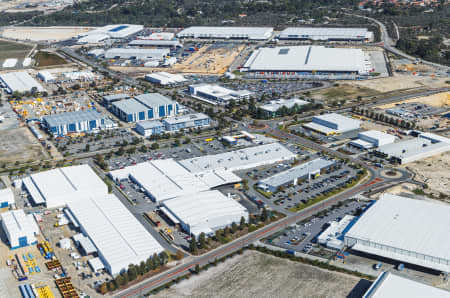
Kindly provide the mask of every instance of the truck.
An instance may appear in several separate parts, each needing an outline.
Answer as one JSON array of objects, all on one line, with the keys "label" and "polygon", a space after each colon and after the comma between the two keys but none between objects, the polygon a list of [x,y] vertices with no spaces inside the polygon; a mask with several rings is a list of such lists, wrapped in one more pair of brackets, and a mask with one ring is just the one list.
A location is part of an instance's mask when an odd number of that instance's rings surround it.
[{"label": "truck", "polygon": [[289,250],[284,251],[287,253],[295,256],[295,251],[293,250],[287,249]]}]

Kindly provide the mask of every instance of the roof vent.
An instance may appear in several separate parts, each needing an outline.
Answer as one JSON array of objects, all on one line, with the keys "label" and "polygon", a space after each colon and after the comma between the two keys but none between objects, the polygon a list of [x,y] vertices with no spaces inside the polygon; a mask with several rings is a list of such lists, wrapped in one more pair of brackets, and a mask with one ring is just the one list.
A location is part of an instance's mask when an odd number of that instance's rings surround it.
[{"label": "roof vent", "polygon": [[281,49],[280,49],[278,54],[281,55],[287,55],[289,52],[289,48],[283,48]]}]

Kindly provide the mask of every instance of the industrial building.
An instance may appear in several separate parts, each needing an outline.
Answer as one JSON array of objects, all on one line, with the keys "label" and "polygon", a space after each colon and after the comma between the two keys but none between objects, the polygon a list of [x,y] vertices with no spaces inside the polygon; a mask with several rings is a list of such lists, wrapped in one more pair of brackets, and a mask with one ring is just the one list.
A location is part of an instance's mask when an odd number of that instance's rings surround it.
[{"label": "industrial building", "polygon": [[118,275],[122,270],[127,269],[130,264],[139,264],[143,261],[145,262],[151,255],[161,253],[164,249],[156,240],[121,202],[115,195],[109,194],[98,196],[91,196],[83,200],[74,201],[68,202],[68,207],[79,225],[83,234],[89,238],[96,247],[98,256],[101,260],[110,274],[114,276]]},{"label": "industrial building", "polygon": [[146,74],[144,79],[150,82],[164,86],[176,86],[181,85],[187,82],[188,80],[183,77],[185,76],[175,74],[171,74],[166,72],[156,72],[154,73]]},{"label": "industrial building", "polygon": [[266,191],[275,192],[282,186],[286,186],[292,184],[296,185],[299,179],[310,179],[316,177],[320,175],[321,171],[329,168],[335,165],[335,161],[322,158],[318,158],[296,166],[288,170],[279,173],[267,178],[260,181],[257,186],[262,189]]},{"label": "industrial building", "polygon": [[301,40],[324,41],[356,41],[365,42],[373,40],[373,33],[366,28],[337,28],[315,27],[288,27],[279,34],[276,38],[283,40]]},{"label": "industrial building", "polygon": [[114,25],[109,25],[102,27],[100,27],[88,32],[80,37],[77,42],[80,44],[88,44],[99,43],[105,40],[110,39],[123,39],[135,34],[143,30],[144,29],[143,25],[121,24]]},{"label": "industrial building", "polygon": [[11,68],[15,67],[18,61],[18,59],[14,58],[8,58],[10,59],[5,59],[5,60],[2,66],[4,68]]},{"label": "industrial building", "polygon": [[148,137],[152,135],[159,135],[165,132],[165,128],[164,124],[160,121],[156,120],[146,120],[148,121],[143,121],[136,123],[136,125],[135,130],[140,134],[146,137]]},{"label": "industrial building", "polygon": [[390,144],[395,142],[396,138],[394,135],[389,134],[378,131],[370,130],[371,131],[359,132],[357,140],[353,140],[348,144],[362,149],[367,149],[374,148]]},{"label": "industrial building", "polygon": [[221,27],[199,26],[193,26],[185,29],[176,34],[178,38],[208,39],[232,39],[255,40],[266,40],[271,37],[273,32],[273,28],[269,27]]},{"label": "industrial building", "polygon": [[382,194],[379,200],[369,207],[344,236],[345,245],[353,250],[367,254],[391,259],[402,263],[411,264],[441,272],[450,272],[450,244],[448,234],[448,228],[450,224],[450,207],[446,204],[407,198],[389,194]]},{"label": "industrial building", "polygon": [[204,84],[196,84],[194,85],[189,85],[188,89],[191,96],[214,105],[218,104],[223,105],[227,104],[232,100],[236,101],[240,101],[244,99],[248,99],[254,94],[247,90],[241,90],[237,91],[226,88],[218,85]]},{"label": "industrial building", "polygon": [[102,99],[103,99],[103,104],[109,109],[111,108],[112,104],[113,103],[118,101],[128,99],[132,97],[128,94],[124,93],[115,93],[117,94],[104,95]]},{"label": "industrial building", "polygon": [[162,121],[165,127],[165,132],[174,132],[178,131],[182,129],[191,129],[208,127],[210,124],[210,117],[202,113],[196,113],[190,114],[174,117],[168,118],[163,119]]},{"label": "industrial building", "polygon": [[349,215],[345,215],[341,220],[337,221],[331,221],[326,229],[317,237],[317,241],[319,244],[331,249],[340,250],[344,248],[344,235],[346,231],[350,228],[357,218],[353,216]]},{"label": "industrial building", "polygon": [[66,81],[91,81],[97,78],[98,76],[91,71],[75,71],[71,72],[64,72],[62,75]]},{"label": "industrial building", "polygon": [[292,78],[307,77],[313,77],[333,79],[353,79],[359,76],[367,76],[372,68],[369,57],[366,56],[362,49],[344,48],[330,48],[322,46],[288,46],[286,47],[261,48],[254,51],[241,69],[241,71],[246,72],[256,77]]},{"label": "industrial building", "polygon": [[301,109],[301,106],[305,105],[310,104],[309,102],[302,100],[301,100],[297,98],[285,99],[280,98],[280,99],[271,100],[269,103],[260,106],[260,107],[264,112],[267,117],[275,117],[280,116],[276,113],[278,112],[280,108],[284,107],[288,109],[293,109],[296,105],[298,109]]},{"label": "industrial building", "polygon": [[223,136],[221,140],[232,146],[238,145],[238,141],[241,140],[245,140],[249,142],[255,142],[253,141],[257,140],[257,136],[251,134],[246,131],[240,131],[240,134],[237,135]]},{"label": "industrial building", "polygon": [[449,151],[450,151],[450,139],[431,133],[420,133],[416,138],[388,144],[379,147],[374,153],[378,156],[387,159],[394,163],[403,164],[419,160]]},{"label": "industrial building", "polygon": [[161,47],[174,48],[181,47],[184,45],[177,40],[162,40],[142,39],[132,40],[128,45],[130,46],[147,47]]},{"label": "industrial building", "polygon": [[37,78],[41,80],[46,83],[52,83],[56,81],[56,79],[54,75],[48,71],[44,71],[39,71],[37,75]]},{"label": "industrial building", "polygon": [[13,192],[11,188],[7,187],[8,188],[0,189],[0,208],[6,208],[10,206],[15,204],[15,201]]},{"label": "industrial building", "polygon": [[202,233],[208,236],[212,236],[216,230],[221,229],[227,226],[231,226],[233,222],[238,224],[243,216],[247,223],[249,217],[247,209],[230,197],[228,197],[216,190],[198,193],[194,196],[183,196],[173,199],[165,201],[161,209],[167,216],[173,220],[175,224],[179,224],[186,232],[197,237]]},{"label": "industrial building", "polygon": [[450,297],[450,292],[440,288],[435,287],[400,276],[397,275],[390,272],[382,272],[372,284],[362,297],[363,298],[396,298],[400,297],[417,298],[421,298],[425,297],[430,298],[441,298]]},{"label": "industrial building", "polygon": [[9,243],[11,249],[14,249],[27,246],[32,245],[37,243],[36,235],[40,234],[39,233],[39,228],[32,214],[25,215],[27,214],[21,209],[17,210],[13,210],[5,212],[1,214],[1,224]]},{"label": "industrial building", "polygon": [[162,95],[157,93],[148,93],[146,94],[142,94],[130,99],[113,102],[111,108],[113,113],[118,116],[122,120],[128,122],[135,122],[139,121],[161,119],[161,118],[174,116],[179,113],[179,107],[177,103]]},{"label": "industrial building", "polygon": [[47,129],[50,134],[58,136],[65,135],[71,133],[90,132],[94,132],[98,131],[102,129],[107,129],[112,128],[116,125],[109,119],[104,115],[94,110],[87,110],[83,111],[68,112],[59,114],[47,115],[43,117],[43,124]]},{"label": "industrial building", "polygon": [[16,187],[21,187],[27,191],[35,205],[44,205],[48,208],[55,208],[65,206],[69,201],[76,200],[82,200],[90,196],[102,196],[107,194],[108,190],[106,185],[88,165],[77,165],[68,167],[58,168],[33,174],[18,181]]},{"label": "industrial building", "polygon": [[38,82],[25,71],[20,72],[12,72],[0,74],[0,85],[3,85],[7,93],[19,92],[21,93],[30,92],[34,89],[39,92],[47,91]]},{"label": "industrial building", "polygon": [[147,36],[138,36],[137,39],[140,40],[172,40],[175,38],[175,34],[170,32],[154,32]]},{"label": "industrial building", "polygon": [[129,48],[112,48],[105,51],[104,55],[106,59],[127,59],[148,60],[153,61],[160,62],[170,53],[170,49],[151,49]]},{"label": "industrial building", "polygon": [[312,122],[302,125],[305,127],[314,131],[321,133],[325,135],[330,135],[344,133],[350,131],[355,130],[360,128],[361,121],[346,117],[336,113],[330,113],[312,117]]}]

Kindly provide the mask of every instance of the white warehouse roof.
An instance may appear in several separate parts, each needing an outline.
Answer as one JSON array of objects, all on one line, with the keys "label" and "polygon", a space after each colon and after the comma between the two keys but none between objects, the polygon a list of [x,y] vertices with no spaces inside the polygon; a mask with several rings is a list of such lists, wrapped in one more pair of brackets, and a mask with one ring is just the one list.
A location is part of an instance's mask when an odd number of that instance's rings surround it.
[{"label": "white warehouse roof", "polygon": [[364,53],[361,49],[343,48],[330,48],[322,46],[291,46],[289,47],[261,48],[253,52],[249,59],[248,59],[242,68],[252,71],[307,71],[311,72],[315,71],[320,72],[352,72],[362,74],[367,73],[366,64],[366,58]]},{"label": "white warehouse roof", "polygon": [[365,211],[361,217],[345,235],[345,243],[355,250],[425,267],[445,272],[450,272],[450,239],[449,235],[450,219],[450,205],[406,198],[390,194],[383,194],[378,201]]},{"label": "white warehouse roof", "polygon": [[39,229],[35,220],[32,214],[26,215],[22,209],[18,210],[13,210],[5,212],[1,214],[2,226],[10,243],[10,246],[13,248],[21,246],[19,238],[26,237],[28,245],[37,241],[35,235],[39,234]]},{"label": "white warehouse roof", "polygon": [[2,205],[2,203],[6,203],[7,201],[8,205],[10,205],[15,203],[14,195],[12,189],[8,187],[7,188],[1,189],[0,192],[0,205]]},{"label": "white warehouse roof", "polygon": [[104,55],[106,59],[113,59],[117,57],[124,59],[129,59],[135,57],[136,59],[147,60],[161,60],[170,53],[170,50],[165,48],[161,49],[153,49],[131,48],[112,48],[105,51]]},{"label": "white warehouse roof", "polygon": [[184,77],[184,76],[176,74],[172,74],[165,72],[157,72],[153,73],[147,74],[145,76],[146,80],[149,80],[153,82],[156,82],[162,85],[174,84],[187,82],[187,81]]},{"label": "white warehouse roof", "polygon": [[33,87],[37,87],[37,91],[42,92],[46,90],[32,77],[25,71],[20,72],[12,72],[0,74],[0,81],[3,81],[6,86],[13,92],[15,91],[22,92],[30,92]]},{"label": "white warehouse roof", "polygon": [[11,68],[15,67],[18,61],[18,59],[14,58],[10,58],[5,60],[2,66],[4,68]]},{"label": "white warehouse roof", "polygon": [[400,297],[417,298],[421,298],[425,297],[430,298],[439,298],[450,297],[450,292],[443,289],[438,288],[418,282],[412,280],[404,277],[399,276],[389,272],[382,272],[372,284],[362,298],[396,298]]},{"label": "white warehouse roof", "polygon": [[121,24],[117,24],[113,25],[109,25],[102,27],[97,28],[87,33],[82,35],[82,37],[78,39],[78,43],[97,43],[106,39],[113,38],[124,38],[129,36],[135,34],[144,29],[143,25]]},{"label": "white warehouse roof", "polygon": [[197,236],[201,233],[209,234],[218,229],[230,225],[234,222],[239,223],[242,216],[248,221],[248,210],[233,199],[224,195],[216,190],[196,194],[195,196],[185,196],[165,201],[163,204],[180,222],[189,227],[188,230]]},{"label": "white warehouse roof", "polygon": [[337,40],[341,40],[364,39],[369,38],[371,35],[367,28],[341,28],[311,27],[288,27],[279,34],[277,38],[284,39],[301,39],[324,40],[333,39]]},{"label": "white warehouse roof", "polygon": [[295,106],[296,105],[300,106],[309,104],[311,103],[297,98],[285,99],[280,99],[282,98],[278,99],[272,100],[268,103],[260,106],[260,108],[266,111],[273,112],[275,112],[283,106],[289,109]]},{"label": "white warehouse roof", "polygon": [[98,250],[99,257],[101,258],[109,272],[113,275],[119,274],[122,269],[127,269],[129,264],[138,264],[154,254],[162,252],[164,249],[149,233],[143,226],[123,204],[113,195],[106,195],[93,198],[71,202],[68,206],[82,228],[82,229],[92,241]]},{"label": "white warehouse roof", "polygon": [[176,37],[187,38],[208,38],[231,39],[240,39],[261,40],[265,40],[270,38],[273,32],[273,28],[269,27],[222,27],[200,26],[193,26],[195,27],[190,27],[183,30],[178,33]]}]

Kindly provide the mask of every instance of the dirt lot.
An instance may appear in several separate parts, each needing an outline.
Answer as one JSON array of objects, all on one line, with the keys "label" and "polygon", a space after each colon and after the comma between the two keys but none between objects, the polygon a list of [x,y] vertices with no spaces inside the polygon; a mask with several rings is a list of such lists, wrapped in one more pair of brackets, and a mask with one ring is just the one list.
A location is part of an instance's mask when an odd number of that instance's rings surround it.
[{"label": "dirt lot", "polygon": [[444,106],[450,107],[450,92],[444,92],[436,94],[430,96],[415,98],[410,99],[403,101],[384,105],[380,106],[377,106],[377,108],[386,109],[391,108],[397,105],[397,104],[413,102],[418,102],[432,106],[437,107],[446,107]]},{"label": "dirt lot", "polygon": [[36,62],[36,66],[42,67],[55,66],[63,65],[68,63],[67,61],[58,55],[54,53],[44,51],[40,51],[36,53],[33,58],[34,58]]},{"label": "dirt lot", "polygon": [[45,154],[41,146],[31,133],[28,128],[24,127],[14,129],[6,130],[0,130],[0,162],[10,162],[21,161],[38,160],[43,158]]},{"label": "dirt lot", "polygon": [[346,82],[347,83],[336,83],[338,84],[329,88],[319,90],[311,92],[311,96],[318,100],[335,101],[356,99],[358,95],[359,96],[365,97],[378,95],[380,93],[377,90],[362,86],[356,86]]},{"label": "dirt lot", "polygon": [[16,58],[20,60],[19,62],[22,62],[23,58],[25,58],[28,54],[32,48],[33,47],[22,43],[20,43],[12,42],[0,39],[0,63],[3,63],[4,58],[5,59],[12,58]]},{"label": "dirt lot", "polygon": [[68,39],[89,31],[94,28],[88,27],[13,27],[4,29],[2,35],[3,37],[21,40],[40,41],[58,41]]},{"label": "dirt lot", "polygon": [[235,257],[217,266],[206,271],[154,296],[159,298],[167,297],[240,297],[346,297],[360,280],[359,278],[338,273],[331,272],[303,264],[294,262],[253,251],[248,251],[242,255]]}]

